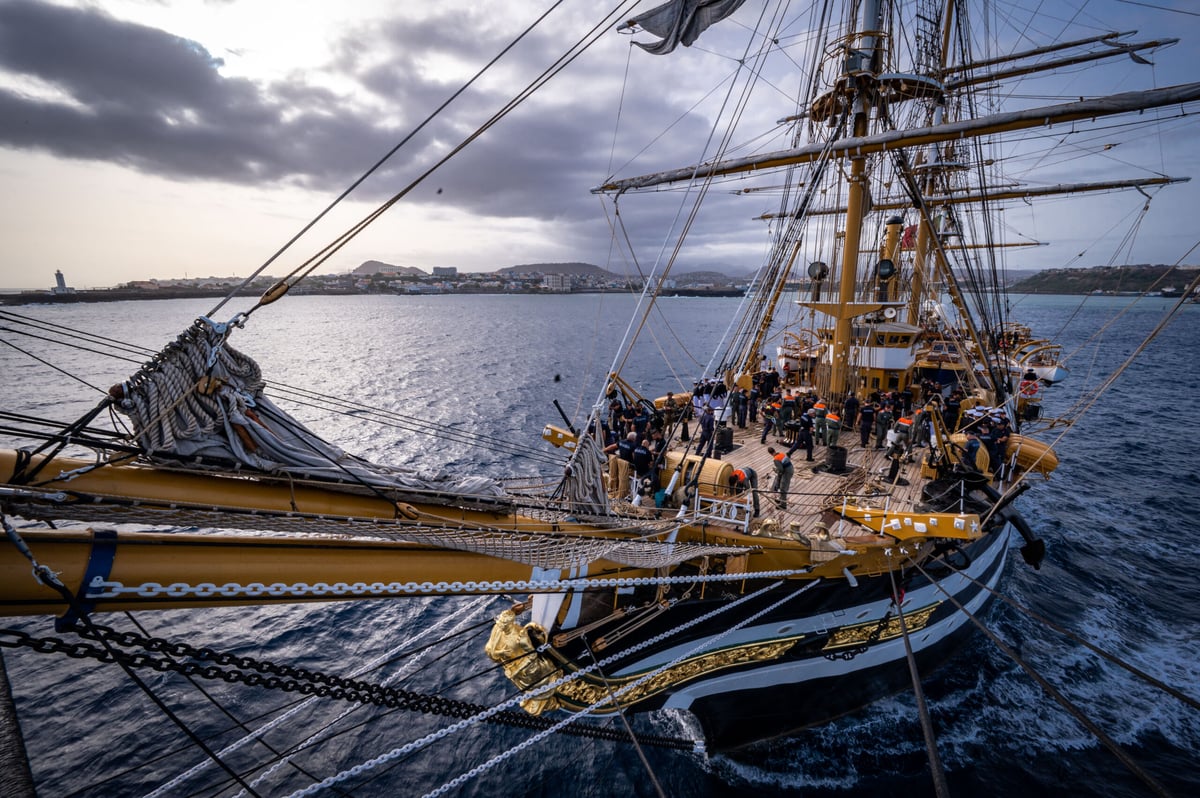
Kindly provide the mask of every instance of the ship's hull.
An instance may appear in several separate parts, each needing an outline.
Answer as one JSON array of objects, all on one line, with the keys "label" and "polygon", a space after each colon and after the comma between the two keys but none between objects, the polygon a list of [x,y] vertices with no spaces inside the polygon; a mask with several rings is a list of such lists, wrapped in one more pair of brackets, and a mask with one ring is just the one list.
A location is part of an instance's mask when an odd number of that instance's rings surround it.
[{"label": "ship's hull", "polygon": [[[843,654],[817,651],[799,660],[724,679],[676,694],[665,706],[682,706],[684,702],[700,723],[711,751],[728,751],[827,722],[867,706],[887,696],[913,688],[903,637],[897,637]],[[953,656],[970,636],[974,628],[967,616],[950,609],[948,614],[912,634],[909,639],[917,669],[922,679]],[[974,616],[985,611],[990,602],[987,591],[977,591],[973,601],[963,603]]]},{"label": "ship's hull", "polygon": [[[606,672],[612,688],[667,667],[666,671],[635,693],[634,711],[662,708],[686,709],[699,720],[710,751],[731,750],[832,720],[911,686],[904,636],[891,599],[891,577],[886,573],[857,579],[857,587],[841,580],[814,586],[777,608],[767,609],[803,584],[788,583],[727,613],[716,615],[657,646],[651,646]],[[949,556],[966,577],[940,564],[924,566],[932,581],[915,569],[909,570],[903,604],[909,643],[922,678],[951,656],[969,636],[973,626],[951,597],[975,617],[985,612],[992,594],[979,585],[995,588],[1007,561],[1008,533],[1007,525]],[[649,623],[636,640],[623,641],[630,647],[655,637],[661,630]],[[701,601],[689,610],[696,617],[717,608],[719,601]],[[732,624],[765,609],[767,613],[731,634],[725,634]],[[707,637],[713,645],[678,663],[679,656],[700,649]],[[687,623],[686,610],[675,618],[677,625]]]}]

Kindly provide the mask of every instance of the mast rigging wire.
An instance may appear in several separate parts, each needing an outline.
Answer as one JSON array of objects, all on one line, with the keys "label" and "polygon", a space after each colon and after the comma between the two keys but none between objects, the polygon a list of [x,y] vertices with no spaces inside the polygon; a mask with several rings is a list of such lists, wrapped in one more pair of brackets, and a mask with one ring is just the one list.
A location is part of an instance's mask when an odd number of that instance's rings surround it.
[{"label": "mast rigging wire", "polygon": [[888,554],[892,602],[896,609],[906,655],[907,662],[925,741],[927,756],[931,770],[936,794],[939,798],[948,798],[949,790],[944,770],[938,752],[935,738],[912,647],[909,633],[903,610],[903,598],[898,588],[895,575],[895,570],[892,566],[890,550]]},{"label": "mast rigging wire", "polygon": [[[419,434],[436,436],[442,439],[484,447],[501,454],[521,456],[556,467],[561,466],[563,459],[532,445],[518,443],[509,439],[462,431],[454,427],[398,413],[351,400],[338,398],[278,382],[268,381],[265,385],[276,390],[276,395],[296,404],[372,422]],[[151,357],[157,352],[150,349],[120,342],[95,334],[0,311],[0,320],[11,315],[10,321],[49,333],[92,343],[108,343],[118,351],[104,351],[67,340],[60,340],[13,327],[0,327],[0,331],[26,336],[47,342],[141,366],[141,360],[117,353],[121,351]],[[2,343],[104,395],[107,391],[4,339],[0,339]]]},{"label": "mast rigging wire", "polygon": [[958,574],[1033,620],[1086,648],[1102,658],[1130,673],[1142,681],[1170,695],[1195,710],[1200,710],[1200,701],[1165,683],[1126,661],[1092,643],[1077,634],[992,588],[986,584],[976,579],[947,560],[943,562]]},{"label": "mast rigging wire", "polygon": [[[635,5],[638,0],[622,0],[562,55],[491,117],[401,190],[289,273],[253,307],[243,315],[247,317],[256,310],[277,299],[283,293],[276,293],[276,289],[283,291],[301,281],[332,256],[436,171],[514,110],[598,41],[607,29],[609,19],[623,14],[622,5]],[[543,14],[530,28],[536,27],[554,7]]]},{"label": "mast rigging wire", "polygon": [[[597,674],[602,682],[616,709],[616,713],[634,745],[636,753],[651,782],[659,798],[668,798],[654,770],[637,740],[637,737],[629,721],[624,708],[616,700],[611,684],[602,668],[597,667]],[[581,639],[593,661],[597,658],[585,634]]]},{"label": "mast rigging wire", "polygon": [[337,197],[282,246],[207,314],[210,318],[266,269],[272,263],[293,246],[296,242],[390,159],[418,133],[439,115],[534,29],[555,9],[565,0],[557,0],[507,45],[394,146],[352,183]]},{"label": "mast rigging wire", "polygon": [[954,596],[924,570],[916,560],[910,557],[911,564],[936,586],[959,611],[1013,662],[1021,668],[1049,696],[1088,731],[1134,775],[1156,795],[1169,798],[1170,794],[1151,776],[1135,762],[1123,748],[1096,724],[1080,709],[1031,666],[1010,646],[989,629]]},{"label": "mast rigging wire", "polygon": [[[648,277],[644,278],[642,291],[638,301],[638,307],[646,306],[640,312],[636,309],[617,351],[609,373],[620,374],[633,352],[633,348],[656,306],[658,288],[670,273],[682,248],[685,239],[713,182],[713,175],[708,175],[701,183],[682,229],[662,271],[658,273],[669,238],[664,236],[663,244]],[[748,54],[753,42],[752,38],[747,41],[745,49],[731,78],[728,90],[701,151],[705,153],[713,142],[717,129],[717,124],[724,115],[737,84],[736,76],[745,69]],[[749,70],[754,79],[746,82],[724,135],[718,144],[714,158],[718,158],[729,147],[732,134],[748,100],[750,89],[757,80],[758,70]],[[668,236],[676,228],[702,167],[698,162],[668,230]],[[596,398],[590,419],[599,414],[604,387]],[[765,4],[753,30],[758,30],[763,24],[767,9]],[[756,57],[760,62],[765,56],[766,50],[760,50]]]}]

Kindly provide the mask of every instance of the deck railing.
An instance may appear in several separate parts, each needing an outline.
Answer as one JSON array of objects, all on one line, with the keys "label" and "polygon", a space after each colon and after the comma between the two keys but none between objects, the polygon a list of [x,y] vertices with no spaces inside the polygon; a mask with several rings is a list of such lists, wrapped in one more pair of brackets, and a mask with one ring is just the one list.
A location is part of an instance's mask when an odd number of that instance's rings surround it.
[{"label": "deck railing", "polygon": [[737,499],[720,498],[697,493],[693,501],[692,512],[696,521],[711,521],[734,525],[740,527],[743,533],[748,533],[752,516],[752,505],[750,494],[746,493]]}]

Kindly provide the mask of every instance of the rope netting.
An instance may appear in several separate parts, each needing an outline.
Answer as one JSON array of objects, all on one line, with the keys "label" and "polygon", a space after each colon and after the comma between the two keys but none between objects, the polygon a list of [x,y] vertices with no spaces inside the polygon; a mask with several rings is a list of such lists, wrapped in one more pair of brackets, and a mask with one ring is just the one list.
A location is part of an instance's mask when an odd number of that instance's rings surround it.
[{"label": "rope netting", "polygon": [[745,547],[672,542],[677,520],[636,520],[632,526],[606,528],[607,536],[521,529],[514,527],[450,524],[430,516],[419,522],[413,520],[252,511],[235,508],[191,507],[177,503],[162,506],[147,502],[111,504],[86,495],[65,504],[30,494],[24,497],[12,496],[12,509],[26,518],[66,518],[87,523],[169,525],[191,531],[198,529],[274,531],[294,535],[326,536],[407,542],[481,554],[546,569],[580,568],[601,559],[636,568],[664,568],[706,556],[722,556],[749,552]]}]

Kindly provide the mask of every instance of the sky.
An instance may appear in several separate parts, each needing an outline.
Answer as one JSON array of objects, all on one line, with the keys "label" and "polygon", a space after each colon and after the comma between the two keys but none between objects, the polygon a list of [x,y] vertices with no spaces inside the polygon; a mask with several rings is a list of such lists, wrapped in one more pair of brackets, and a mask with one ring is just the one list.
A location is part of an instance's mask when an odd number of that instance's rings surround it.
[{"label": "sky", "polygon": [[[134,279],[250,275],[532,22],[552,1],[414,3],[379,0],[0,0],[0,289],[49,288],[58,269],[77,288],[106,287]],[[536,94],[415,187],[376,222],[317,269],[319,273],[348,272],[368,259],[429,270],[436,265],[482,272],[524,263],[584,261],[620,272],[632,268],[611,240],[611,210],[588,191],[611,174],[630,175],[691,164],[701,152],[724,94],[711,88],[732,72],[765,3],[749,0],[735,15],[671,56],[652,56],[630,46],[654,36],[619,34],[609,22],[594,45]],[[1197,178],[1154,199],[1154,221],[1135,222],[1144,197],[1107,195],[1084,214],[1063,203],[1010,211],[1004,222],[1016,236],[1056,244],[1029,250],[1010,265],[1019,268],[1104,265],[1134,229],[1136,247],[1120,254],[1123,262],[1175,263],[1196,243],[1195,209],[1200,207],[1200,156],[1195,123],[1185,117],[1168,125],[1164,139],[1114,132],[1104,177],[1135,177],[1159,170]],[[295,267],[426,171],[537,75],[608,8],[591,0],[569,0],[454,102],[265,273],[279,275]],[[1151,56],[1153,67],[1126,61],[1104,85],[1089,86],[1091,70],[1074,77],[1080,95],[1199,81],[1200,11],[1192,0],[1044,0],[1039,4],[996,0],[996,7],[1039,5],[1070,33],[1140,29],[1139,39],[1179,36],[1186,40]],[[770,239],[768,226],[752,219],[774,209],[768,199],[721,196],[713,212],[724,224],[695,233],[681,269],[749,273],[762,264]],[[662,256],[666,232],[680,226],[680,200],[648,204],[632,196],[621,205],[644,215],[622,214],[642,269]],[[782,85],[768,107],[747,110],[771,122],[791,112]]]}]

